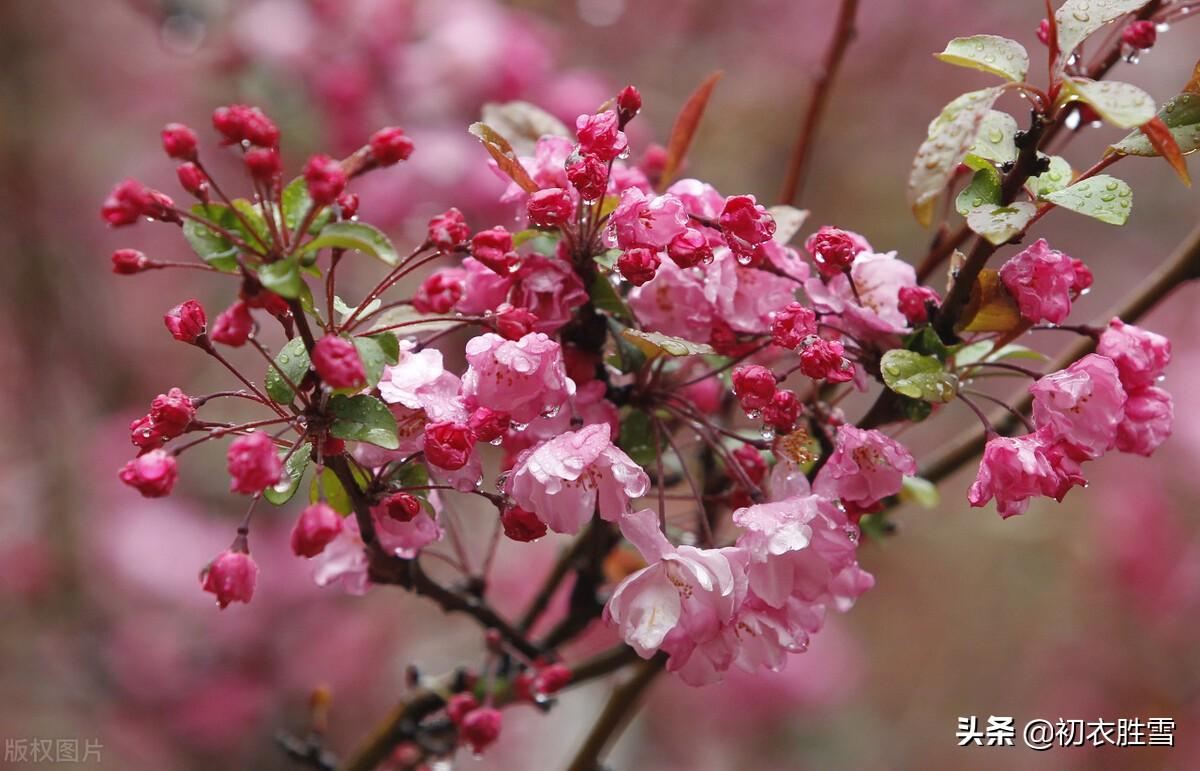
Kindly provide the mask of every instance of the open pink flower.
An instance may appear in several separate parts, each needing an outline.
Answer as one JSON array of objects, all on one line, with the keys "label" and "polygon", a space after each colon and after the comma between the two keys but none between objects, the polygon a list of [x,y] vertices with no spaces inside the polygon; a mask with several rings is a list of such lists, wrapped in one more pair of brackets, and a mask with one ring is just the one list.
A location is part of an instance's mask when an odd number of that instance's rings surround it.
[{"label": "open pink flower", "polygon": [[649,247],[653,249],[664,249],[677,236],[685,232],[689,220],[682,201],[673,195],[647,196],[635,188],[628,188],[622,195],[620,202],[609,218],[608,232],[611,242],[620,248]]},{"label": "open pink flower", "polygon": [[313,581],[319,586],[323,587],[339,581],[347,593],[353,595],[363,595],[371,584],[368,575],[369,566],[360,532],[355,517],[351,516],[345,519],[340,533],[326,545],[323,551],[311,559]]},{"label": "open pink flower", "polygon": [[1128,389],[1152,386],[1162,375],[1171,358],[1171,343],[1166,337],[1123,322],[1115,317],[1101,336],[1096,352],[1113,360],[1120,375],[1122,384]]},{"label": "open pink flower", "polygon": [[994,497],[998,512],[1005,518],[1026,512],[1029,498],[1040,496],[1056,496],[1059,486],[1059,476],[1044,453],[1042,441],[1035,433],[1017,437],[995,436],[987,442],[977,476],[968,493],[968,501],[972,507],[981,507]]},{"label": "open pink flower", "polygon": [[570,320],[575,309],[588,302],[588,294],[578,276],[565,259],[551,258],[536,253],[526,256],[516,276],[516,281],[509,301],[514,305],[530,310],[537,318],[536,331],[553,334]]},{"label": "open pink flower", "polygon": [[835,316],[826,322],[861,340],[876,340],[904,332],[908,327],[908,319],[900,309],[899,291],[903,288],[917,285],[915,270],[909,263],[896,258],[894,252],[879,254],[863,251],[854,260],[850,268],[850,277],[841,272],[824,281],[819,278],[811,278],[803,285],[816,311]]},{"label": "open pink flower", "polygon": [[565,373],[560,344],[539,331],[524,336],[518,341],[509,341],[494,333],[487,333],[468,341],[465,351],[469,367],[463,378],[462,395],[475,404],[507,412],[516,423],[527,423],[544,414],[557,412],[575,391],[574,383]]},{"label": "open pink flower", "polygon": [[499,274],[472,257],[468,257],[463,259],[462,293],[453,309],[466,314],[481,314],[488,311],[493,311],[506,301],[514,281],[513,277]]},{"label": "open pink flower", "polygon": [[1126,394],[1121,385],[1116,367],[1110,358],[1090,353],[1063,370],[1042,377],[1029,388],[1033,398],[1033,416],[1035,424],[1048,441],[1065,441],[1090,458],[1096,458],[1114,446],[1118,426],[1123,419]]},{"label": "open pink flower", "polygon": [[1123,452],[1149,456],[1171,435],[1173,427],[1173,403],[1171,394],[1152,385],[1129,392],[1124,413],[1124,419],[1118,427],[1116,441],[1117,448]]},{"label": "open pink flower", "polygon": [[1000,269],[1000,279],[1016,299],[1021,315],[1031,322],[1059,323],[1066,319],[1071,309],[1072,290],[1076,283],[1076,269],[1074,261],[1066,255],[1049,247],[1045,239],[1038,239],[1035,243],[1008,260]]},{"label": "open pink flower", "polygon": [[436,520],[423,507],[417,515],[408,521],[402,521],[388,515],[387,506],[374,506],[371,511],[380,546],[389,553],[405,559],[412,559],[426,546],[441,539],[443,532]]},{"label": "open pink flower", "polygon": [[875,430],[864,430],[845,424],[838,431],[834,450],[818,473],[813,485],[814,492],[831,499],[838,499],[867,509],[884,498],[898,493],[901,488],[903,476],[916,474],[916,463],[909,451],[897,441]]},{"label": "open pink flower", "polygon": [[798,281],[763,270],[742,265],[727,248],[715,251],[713,260],[705,269],[705,295],[717,315],[736,331],[761,335],[769,331],[774,312],[795,300],[796,291],[801,285]]},{"label": "open pink flower", "polygon": [[673,261],[663,261],[653,279],[642,285],[631,289],[628,296],[628,305],[645,329],[701,342],[707,341],[711,333],[713,309],[706,298],[702,280],[692,271],[679,269]]},{"label": "open pink flower", "polygon": [[574,534],[598,510],[602,518],[613,522],[630,509],[630,500],[645,494],[650,482],[644,470],[612,443],[610,425],[593,423],[577,431],[563,433],[520,455],[504,489],[520,507],[532,512],[556,532]]}]

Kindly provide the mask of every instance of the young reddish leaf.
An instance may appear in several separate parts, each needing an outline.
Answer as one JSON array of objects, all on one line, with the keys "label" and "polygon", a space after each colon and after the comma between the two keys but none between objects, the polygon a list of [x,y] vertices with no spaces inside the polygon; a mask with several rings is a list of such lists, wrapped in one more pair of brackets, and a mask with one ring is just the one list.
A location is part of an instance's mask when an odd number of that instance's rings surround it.
[{"label": "young reddish leaf", "polygon": [[1187,167],[1180,148],[1174,136],[1162,119],[1157,116],[1139,127],[1141,131],[1157,151],[1169,164],[1185,185],[1191,187],[1191,182]]},{"label": "young reddish leaf", "polygon": [[664,188],[670,184],[679,168],[687,152],[713,90],[718,82],[723,76],[723,71],[718,70],[708,76],[686,101],[674,123],[667,148],[667,155],[659,187]]},{"label": "young reddish leaf", "polygon": [[522,165],[512,147],[506,139],[485,123],[477,122],[469,126],[470,133],[479,139],[502,171],[519,186],[528,193],[536,192],[539,188]]},{"label": "young reddish leaf", "polygon": [[1200,60],[1198,60],[1196,64],[1191,77],[1182,90],[1189,93],[1200,93]]}]

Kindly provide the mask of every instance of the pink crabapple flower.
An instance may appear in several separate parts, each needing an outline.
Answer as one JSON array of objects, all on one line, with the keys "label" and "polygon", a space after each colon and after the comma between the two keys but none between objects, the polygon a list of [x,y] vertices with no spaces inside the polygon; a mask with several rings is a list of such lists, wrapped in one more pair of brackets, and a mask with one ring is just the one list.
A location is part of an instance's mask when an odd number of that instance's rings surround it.
[{"label": "pink crabapple flower", "polygon": [[645,329],[700,342],[707,341],[711,333],[713,310],[705,295],[703,281],[694,272],[681,269],[674,262],[666,261],[660,265],[653,279],[631,289],[627,298],[628,306]]},{"label": "pink crabapple flower", "polygon": [[462,718],[460,732],[462,740],[471,747],[472,752],[477,755],[497,740],[501,732],[502,724],[502,715],[499,710],[489,707],[480,707],[469,712]]},{"label": "pink crabapple flower", "polygon": [[661,263],[659,256],[651,249],[643,247],[635,247],[627,250],[619,256],[617,263],[617,269],[621,276],[635,287],[640,287],[653,279]]},{"label": "pink crabapple flower", "polygon": [[230,549],[223,552],[206,567],[201,576],[202,589],[214,595],[220,608],[224,609],[232,602],[249,603],[253,596],[258,574],[258,567],[247,552]]},{"label": "pink crabapple flower", "polygon": [[756,203],[754,196],[748,195],[738,195],[727,198],[718,219],[722,231],[731,250],[738,255],[739,262],[748,263],[756,257],[757,247],[770,240],[775,233],[776,223],[766,208]]},{"label": "pink crabapple flower", "polygon": [[247,342],[254,328],[254,320],[246,303],[239,300],[217,316],[214,322],[211,339],[215,342],[234,347],[240,347]]},{"label": "pink crabapple flower", "polygon": [[612,161],[627,150],[628,142],[624,133],[618,129],[619,119],[614,111],[605,111],[597,114],[584,114],[577,117],[576,126],[580,150],[585,153],[593,155],[605,161]]},{"label": "pink crabapple flower", "polygon": [[818,278],[811,278],[805,282],[804,287],[815,310],[822,314],[833,314],[826,322],[861,341],[885,340],[908,330],[909,321],[900,308],[900,290],[917,285],[915,270],[910,264],[897,258],[894,252],[879,254],[864,251],[859,253],[850,267],[849,274],[840,273],[824,281]]},{"label": "pink crabapple flower", "polygon": [[326,503],[320,502],[306,507],[301,513],[291,533],[290,544],[294,554],[308,558],[314,557],[322,552],[342,531],[343,518]]},{"label": "pink crabapple flower", "polygon": [[903,476],[917,473],[916,463],[909,451],[897,441],[875,430],[865,430],[849,425],[844,425],[838,429],[834,450],[819,471],[813,485],[813,491],[830,499],[837,499],[864,509],[871,507],[883,499],[900,492]]},{"label": "pink crabapple flower", "polygon": [[509,301],[515,306],[527,309],[538,318],[536,330],[550,335],[556,332],[570,320],[574,311],[588,301],[588,294],[577,274],[565,259],[565,244],[560,242],[560,258],[553,258],[535,253],[527,256],[522,262],[522,266],[515,276],[516,280]]},{"label": "pink crabapple flower", "polygon": [[1120,375],[1121,383],[1129,390],[1153,385],[1162,375],[1171,358],[1171,342],[1165,337],[1133,325],[1126,324],[1118,318],[1113,318],[1098,340],[1097,353],[1111,359],[1115,364]]},{"label": "pink crabapple flower", "polygon": [[155,449],[131,460],[120,470],[119,477],[122,482],[138,490],[144,497],[151,498],[165,497],[170,494],[177,479],[178,474],[175,456],[161,449]]},{"label": "pink crabapple flower", "polygon": [[469,314],[480,314],[496,310],[506,302],[515,280],[511,275],[501,275],[474,258],[468,257],[463,259],[459,297],[453,306],[454,311]]},{"label": "pink crabapple flower", "polygon": [[769,331],[773,315],[777,310],[793,301],[801,284],[794,279],[744,265],[737,260],[729,249],[719,248],[714,253],[714,258],[705,268],[705,295],[717,314],[735,331],[753,334],[763,334]]},{"label": "pink crabapple flower", "polygon": [[742,408],[746,413],[755,413],[760,412],[769,405],[776,391],[777,383],[774,373],[769,369],[760,365],[746,365],[734,369],[731,378],[733,392]]},{"label": "pink crabapple flower", "polygon": [[188,300],[172,309],[164,317],[164,323],[171,335],[178,341],[188,343],[195,343],[206,331],[207,318],[203,307],[195,300]]},{"label": "pink crabapple flower", "polygon": [[1072,290],[1076,283],[1076,269],[1074,260],[1061,252],[1051,249],[1044,238],[1039,240],[1005,262],[1000,269],[1000,279],[1016,300],[1022,317],[1033,323],[1047,322],[1054,324],[1060,323],[1066,319],[1071,310]]},{"label": "pink crabapple flower", "polygon": [[612,442],[610,425],[592,424],[575,431],[564,432],[520,454],[505,486],[505,491],[518,506],[533,513],[555,532],[574,534],[598,511],[603,520],[615,521],[630,509],[630,501],[645,494],[650,484],[648,474]]},{"label": "pink crabapple flower", "polygon": [[365,368],[355,345],[348,339],[335,335],[328,335],[317,341],[312,350],[312,364],[317,373],[327,385],[335,389],[361,389],[367,385]]},{"label": "pink crabapple flower", "polygon": [[869,243],[857,233],[826,225],[821,227],[805,241],[805,247],[822,276],[828,278],[841,273],[850,268],[855,259],[860,253],[872,251]]},{"label": "pink crabapple flower", "polygon": [[446,314],[453,310],[464,294],[466,273],[462,268],[444,268],[429,275],[422,283],[412,298],[413,308],[422,313]]},{"label": "pink crabapple flower", "polygon": [[227,466],[231,479],[231,491],[248,495],[255,495],[274,485],[281,479],[283,472],[282,462],[270,437],[263,432],[254,432],[237,438],[231,443],[227,453]]},{"label": "pink crabapple flower", "polygon": [[345,592],[357,596],[365,594],[370,585],[368,560],[356,519],[352,516],[343,520],[343,527],[340,533],[326,545],[322,551],[310,560],[313,580],[317,586],[324,587],[339,581]]},{"label": "pink crabapple flower", "polygon": [[1118,427],[1115,447],[1121,451],[1149,457],[1172,434],[1174,413],[1172,396],[1162,389],[1152,386],[1145,386],[1129,392],[1125,408],[1124,419]]},{"label": "pink crabapple flower", "polygon": [[[414,517],[407,521],[401,521],[389,515],[387,507],[378,505],[372,508],[372,515],[380,547],[387,552],[403,559],[414,559],[427,545],[441,540],[444,534],[436,518],[423,509]],[[430,495],[430,503],[435,504],[436,496]]]},{"label": "pink crabapple flower", "polygon": [[1033,421],[1048,442],[1064,441],[1090,459],[1098,458],[1115,445],[1117,429],[1123,418],[1126,394],[1120,383],[1117,368],[1111,359],[1097,354],[1088,354],[1065,369],[1041,377],[1029,388],[1033,398]]},{"label": "pink crabapple flower", "polygon": [[469,366],[463,378],[462,393],[465,399],[478,405],[508,412],[512,420],[518,423],[528,423],[539,416],[559,410],[575,392],[575,383],[565,374],[560,344],[541,332],[526,335],[517,341],[507,340],[493,333],[486,333],[467,341],[465,353]]},{"label": "pink crabapple flower", "polygon": [[631,249],[635,247],[647,247],[653,250],[664,249],[678,236],[687,231],[688,217],[682,201],[673,195],[647,196],[635,187],[624,191],[618,205],[609,217],[608,232],[610,243],[622,249]]},{"label": "pink crabapple flower", "polygon": [[1054,497],[1059,491],[1059,475],[1044,453],[1042,440],[1036,433],[1017,437],[994,436],[987,442],[977,476],[968,493],[968,501],[972,507],[981,507],[994,497],[999,514],[1005,518],[1023,513],[1027,510],[1029,498],[1040,496]]}]

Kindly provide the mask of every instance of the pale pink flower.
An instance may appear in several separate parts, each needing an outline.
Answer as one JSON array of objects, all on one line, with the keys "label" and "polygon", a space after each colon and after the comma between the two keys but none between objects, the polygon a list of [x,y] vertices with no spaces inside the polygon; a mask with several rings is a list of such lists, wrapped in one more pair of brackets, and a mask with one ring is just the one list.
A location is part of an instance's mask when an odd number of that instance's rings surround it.
[{"label": "pale pink flower", "polygon": [[355,458],[365,466],[375,467],[392,460],[399,460],[424,449],[424,427],[427,423],[446,421],[464,422],[469,414],[460,395],[461,381],[457,376],[444,369],[442,353],[434,348],[426,348],[414,353],[415,343],[405,340],[400,343],[400,357],[397,364],[385,367],[379,384],[380,396],[388,404],[397,421],[399,448],[389,451],[361,442],[354,450]]},{"label": "pale pink flower", "polygon": [[838,431],[834,450],[819,471],[813,485],[814,492],[830,499],[839,499],[863,508],[868,508],[884,498],[898,493],[901,489],[903,476],[916,474],[916,463],[909,451],[900,443],[876,430],[864,430],[845,424]]},{"label": "pale pink flower", "polygon": [[1124,419],[1117,429],[1116,447],[1123,452],[1149,456],[1171,435],[1173,427],[1173,403],[1171,395],[1165,391],[1153,386],[1147,386],[1129,392],[1124,414]]},{"label": "pale pink flower", "polygon": [[705,297],[712,306],[715,314],[738,332],[761,334],[769,331],[774,312],[795,300],[796,290],[801,286],[800,282],[762,270],[741,265],[729,249],[721,248],[714,251],[714,259],[705,269]]},{"label": "pale pink flower", "polygon": [[1123,418],[1126,395],[1121,385],[1116,367],[1110,358],[1090,353],[1063,370],[1041,377],[1029,388],[1033,398],[1033,419],[1041,434],[1050,442],[1062,440],[1094,460],[1115,445],[1118,426]]},{"label": "pale pink flower", "polygon": [[607,384],[600,380],[592,379],[576,387],[575,393],[568,401],[568,405],[553,415],[544,415],[531,421],[523,431],[510,430],[504,437],[503,446],[510,455],[515,457],[523,450],[572,430],[572,424],[579,425],[607,424],[610,428],[610,437],[615,440],[619,432],[619,418],[616,406],[605,398],[607,391]]},{"label": "pale pink flower", "polygon": [[623,250],[641,246],[656,249],[663,249],[677,236],[685,231],[688,223],[688,217],[682,201],[673,195],[664,195],[649,197],[636,188],[629,188],[623,192],[620,202],[609,218],[608,231],[610,242]]},{"label": "pale pink flower", "polygon": [[856,257],[850,268],[850,275],[855,283],[852,288],[849,278],[843,272],[831,277],[827,282],[817,278],[811,278],[803,284],[815,310],[838,317],[829,321],[840,329],[860,340],[873,340],[902,333],[908,329],[908,320],[899,307],[899,292],[902,287],[917,285],[915,269],[905,261],[896,259],[895,252],[881,254],[863,252]]},{"label": "pale pink flower", "polygon": [[573,534],[598,511],[602,518],[613,522],[630,510],[630,500],[644,495],[649,487],[649,478],[645,471],[613,444],[609,424],[588,425],[577,431],[564,433],[520,454],[504,489],[520,507],[532,512],[556,532]]},{"label": "pale pink flower", "polygon": [[1152,386],[1162,375],[1171,358],[1171,343],[1166,337],[1123,322],[1118,318],[1114,318],[1098,340],[1097,353],[1112,359],[1116,366],[1123,385],[1128,389]]},{"label": "pale pink flower", "polygon": [[1017,437],[996,436],[987,441],[977,477],[968,493],[968,500],[973,507],[982,507],[990,499],[995,499],[998,512],[1005,518],[1026,512],[1029,498],[1037,496],[1054,496],[1058,492],[1059,476],[1044,453],[1041,439],[1035,433]]},{"label": "pale pink flower", "polygon": [[574,383],[565,373],[560,344],[543,333],[535,332],[524,336],[518,341],[509,341],[494,333],[485,333],[466,342],[465,353],[469,366],[463,378],[462,395],[472,404],[508,412],[516,423],[527,423],[544,414],[557,412],[575,391]]},{"label": "pale pink flower", "polygon": [[1071,309],[1072,291],[1076,281],[1076,269],[1074,261],[1066,255],[1049,247],[1045,239],[1038,239],[1035,243],[1011,258],[1000,269],[1000,279],[1015,298],[1022,316],[1032,322],[1059,323],[1066,319]]},{"label": "pale pink flower", "polygon": [[516,281],[510,300],[513,305],[530,310],[538,319],[535,329],[551,335],[570,320],[574,310],[588,302],[588,294],[578,276],[566,260],[567,254],[566,249],[560,248],[558,259],[538,254],[531,254],[524,258],[522,265],[516,275]]},{"label": "pale pink flower", "polygon": [[[570,188],[565,169],[566,158],[574,151],[574,146],[570,140],[562,136],[547,135],[540,138],[534,146],[534,156],[523,156],[519,158],[521,164],[540,188]],[[523,203],[529,194],[513,181],[498,166],[494,160],[489,159],[488,163],[492,170],[507,186],[499,201],[507,203]]]},{"label": "pale pink flower", "polygon": [[454,307],[456,311],[466,314],[481,314],[488,311],[493,311],[500,305],[506,301],[515,280],[510,276],[502,276],[472,257],[468,257],[463,259],[463,294]]},{"label": "pale pink flower", "polygon": [[407,522],[396,519],[388,515],[386,507],[376,506],[371,509],[379,545],[387,552],[404,559],[412,559],[426,546],[441,539],[444,533],[435,519],[422,507],[421,512]]},{"label": "pale pink flower", "polygon": [[713,309],[706,298],[702,279],[694,271],[681,269],[668,259],[662,263],[653,279],[630,290],[627,300],[628,305],[645,329],[700,342],[707,341],[711,333]]},{"label": "pale pink flower", "polygon": [[342,529],[338,536],[329,543],[321,553],[311,559],[313,581],[319,586],[327,586],[335,582],[340,582],[347,593],[354,595],[364,595],[371,583],[368,576],[368,561],[356,519],[352,515],[344,520]]},{"label": "pale pink flower", "polygon": [[675,182],[666,190],[667,194],[672,195],[681,200],[688,214],[715,222],[718,218],[725,204],[725,199],[712,185],[693,178],[685,178]]}]

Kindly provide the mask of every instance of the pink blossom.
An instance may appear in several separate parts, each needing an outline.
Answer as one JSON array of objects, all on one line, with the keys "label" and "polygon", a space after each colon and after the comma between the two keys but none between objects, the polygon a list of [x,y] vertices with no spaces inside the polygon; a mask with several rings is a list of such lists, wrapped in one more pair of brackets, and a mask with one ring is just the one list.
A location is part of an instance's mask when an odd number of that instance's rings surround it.
[{"label": "pink blossom", "polygon": [[977,476],[968,493],[968,501],[972,507],[981,507],[994,497],[998,512],[1005,518],[1026,512],[1029,498],[1037,496],[1053,496],[1058,493],[1059,477],[1044,453],[1042,441],[1035,433],[1017,437],[995,436],[987,442]]},{"label": "pink blossom", "polygon": [[530,195],[526,203],[527,213],[531,223],[535,226],[545,228],[552,228],[557,227],[567,222],[575,212],[575,201],[568,191],[562,188],[553,187],[540,190]]},{"label": "pink blossom", "polygon": [[713,309],[706,298],[702,280],[692,271],[681,270],[674,262],[667,261],[662,264],[651,281],[631,289],[627,299],[629,307],[645,329],[700,342],[707,341],[710,335]]},{"label": "pink blossom", "polygon": [[560,344],[541,332],[529,334],[514,342],[490,332],[474,338],[466,344],[465,353],[469,366],[463,378],[462,392],[464,397],[478,405],[508,412],[513,420],[519,423],[527,423],[541,415],[559,410],[575,390],[574,382],[566,376]]},{"label": "pink blossom", "polygon": [[312,350],[312,364],[317,373],[332,389],[360,389],[366,386],[366,374],[363,363],[354,344],[348,339],[335,335],[327,335],[316,342]]},{"label": "pink blossom", "polygon": [[482,314],[488,311],[493,311],[506,301],[515,279],[509,275],[500,275],[474,258],[468,257],[462,261],[461,294],[453,309],[464,314]]},{"label": "pink blossom", "polygon": [[368,575],[369,563],[356,519],[352,516],[343,520],[343,527],[340,533],[326,545],[325,549],[311,560],[313,581],[319,586],[324,587],[336,582],[341,582],[344,590],[351,595],[363,595],[371,584]]},{"label": "pink blossom", "polygon": [[606,161],[611,161],[624,152],[628,144],[625,134],[618,129],[618,115],[612,111],[606,111],[596,114],[584,114],[577,117],[576,126],[581,151],[594,155]]},{"label": "pink blossom", "polygon": [[370,138],[369,143],[372,156],[376,162],[383,166],[393,165],[410,157],[414,149],[414,142],[398,127],[385,127],[375,132]]},{"label": "pink blossom", "polygon": [[654,249],[663,249],[687,229],[688,217],[682,201],[673,195],[664,195],[648,197],[635,187],[625,190],[618,205],[609,218],[608,231],[611,243],[622,249],[637,247],[650,247]]},{"label": "pink blossom", "polygon": [[468,425],[453,421],[442,421],[426,424],[424,428],[424,449],[426,460],[433,466],[450,471],[461,469],[466,466],[473,454],[476,437]]},{"label": "pink blossom", "polygon": [[524,260],[521,268],[516,275],[516,282],[510,300],[513,305],[526,308],[538,317],[537,331],[553,334],[570,320],[574,310],[588,301],[588,294],[578,276],[567,261],[532,253]]},{"label": "pink blossom", "polygon": [[653,279],[662,261],[656,252],[650,248],[636,247],[627,250],[619,256],[617,263],[617,269],[621,276],[636,287],[640,287]]},{"label": "pink blossom", "polygon": [[231,549],[223,552],[210,563],[201,574],[202,587],[204,591],[214,594],[220,608],[225,609],[232,601],[248,603],[253,595],[258,574],[258,567],[248,553]]},{"label": "pink blossom", "polygon": [[175,456],[162,449],[155,449],[129,461],[119,472],[119,477],[122,482],[138,490],[144,497],[151,498],[165,497],[170,494],[177,479],[178,474]]},{"label": "pink blossom", "polygon": [[342,517],[326,503],[316,503],[304,508],[291,533],[291,549],[297,555],[311,558],[322,552],[328,544],[340,534],[343,524]]},{"label": "pink blossom", "polygon": [[[383,506],[374,506],[371,511],[380,547],[389,553],[404,559],[414,559],[424,547],[443,538],[443,531],[434,517],[424,510],[408,521],[400,521],[388,515],[387,508]],[[435,500],[431,495],[431,504]]]},{"label": "pink blossom", "polygon": [[844,346],[840,341],[814,337],[806,338],[800,353],[800,369],[803,374],[814,379],[826,379],[831,382],[846,382],[853,379],[854,368],[844,355]]},{"label": "pink blossom", "polygon": [[1126,394],[1120,383],[1117,369],[1111,359],[1095,354],[1088,354],[1065,369],[1042,377],[1029,388],[1033,398],[1033,417],[1035,424],[1048,441],[1064,441],[1090,458],[1097,458],[1115,445],[1117,427],[1122,421]]},{"label": "pink blossom", "polygon": [[1165,337],[1133,325],[1128,325],[1115,317],[1100,337],[1096,352],[1111,359],[1116,365],[1123,385],[1129,390],[1153,385],[1162,375],[1171,358],[1171,342]]},{"label": "pink blossom", "polygon": [[898,307],[912,326],[928,321],[928,304],[932,304],[935,308],[940,306],[940,298],[935,290],[924,286],[905,286],[900,288],[898,295]]},{"label": "pink blossom", "polygon": [[762,411],[770,402],[776,391],[777,381],[773,372],[769,369],[760,365],[745,365],[734,369],[731,377],[732,389],[743,410],[749,413]]},{"label": "pink blossom", "polygon": [[571,184],[579,193],[582,198],[587,201],[597,201],[604,195],[608,181],[608,172],[607,165],[597,156],[585,153],[571,155],[566,164],[566,173]]},{"label": "pink blossom", "polygon": [[681,200],[688,214],[711,221],[716,221],[725,205],[725,198],[711,185],[692,178],[685,178],[674,182],[665,192]]},{"label": "pink blossom", "polygon": [[517,506],[512,506],[505,509],[501,515],[501,522],[505,535],[512,540],[520,542],[530,542],[542,537],[547,533],[547,526],[535,514]]},{"label": "pink blossom", "polygon": [[465,743],[470,745],[472,752],[477,755],[497,740],[501,732],[502,722],[502,715],[499,710],[489,707],[480,707],[469,712],[463,717],[460,729],[461,738]]},{"label": "pink blossom", "polygon": [[1068,315],[1071,309],[1072,289],[1075,283],[1076,271],[1072,259],[1061,252],[1050,249],[1045,239],[1038,239],[1035,243],[1011,258],[1000,269],[1000,278],[1017,302],[1021,315],[1031,322],[1061,323]]},{"label": "pink blossom", "polygon": [[427,227],[427,240],[441,251],[449,251],[466,243],[470,237],[471,233],[464,216],[459,209],[452,207],[444,212],[435,216],[429,220]]},{"label": "pink blossom", "polygon": [[195,343],[201,336],[205,334],[207,319],[204,309],[197,300],[189,300],[171,309],[164,317],[164,323],[171,334],[176,340],[187,343]]},{"label": "pink blossom", "polygon": [[774,312],[793,301],[800,283],[786,277],[740,264],[728,249],[721,248],[715,251],[713,261],[705,267],[705,295],[717,314],[735,331],[754,334],[763,334],[769,331]]},{"label": "pink blossom", "polygon": [[727,198],[718,219],[722,231],[730,248],[741,258],[751,258],[755,253],[758,246],[770,240],[774,234],[776,227],[774,219],[763,206],[757,204],[753,195],[738,195]]},{"label": "pink blossom", "polygon": [[1125,408],[1124,419],[1118,427],[1116,442],[1116,447],[1123,452],[1149,456],[1171,435],[1173,427],[1173,403],[1171,395],[1165,391],[1153,386],[1147,386],[1129,391]]},{"label": "pink blossom", "polygon": [[[574,146],[569,139],[559,136],[547,135],[540,138],[535,144],[533,156],[522,156],[519,161],[539,188],[567,188],[569,183],[566,170],[566,163],[574,150]],[[510,181],[508,176],[498,168],[494,161],[488,161],[495,174],[509,185],[499,200],[508,203],[521,203],[527,199],[528,193],[515,183]]]},{"label": "pink blossom", "polygon": [[810,336],[815,335],[817,331],[815,311],[797,302],[792,302],[775,312],[772,317],[771,324],[772,341],[778,346],[794,350],[800,347],[803,341]]},{"label": "pink blossom", "polygon": [[231,491],[249,495],[257,494],[277,483],[282,476],[283,466],[273,441],[264,433],[257,432],[235,438],[227,452],[227,466],[231,479]]},{"label": "pink blossom", "polygon": [[850,267],[858,254],[872,251],[869,243],[860,235],[831,226],[823,226],[806,240],[805,247],[822,275],[828,277],[841,273]]},{"label": "pink blossom", "polygon": [[169,123],[162,129],[161,134],[163,149],[170,158],[181,160],[194,160],[196,156],[196,151],[198,140],[196,132],[186,125],[179,123]]},{"label": "pink blossom", "polygon": [[479,231],[472,237],[470,249],[473,258],[501,276],[507,276],[518,269],[520,262],[519,257],[513,249],[514,241],[511,233],[502,227],[498,226],[490,229]]},{"label": "pink blossom", "polygon": [[845,424],[838,431],[834,450],[818,473],[813,485],[814,492],[831,499],[838,499],[867,509],[879,501],[900,491],[903,476],[916,474],[916,463],[909,451],[897,441],[875,430],[864,430]]},{"label": "pink blossom", "polygon": [[689,227],[672,239],[667,248],[668,255],[675,264],[682,268],[688,268],[711,262],[714,256],[712,248],[704,234],[698,229]]},{"label": "pink blossom", "polygon": [[224,311],[215,319],[211,336],[212,341],[235,347],[239,347],[245,344],[253,330],[254,320],[245,302],[239,300]]},{"label": "pink blossom", "polygon": [[191,398],[180,389],[176,387],[169,390],[167,394],[160,394],[152,401],[149,414],[155,428],[164,438],[169,439],[177,437],[186,431],[196,416],[196,411]]},{"label": "pink blossom", "polygon": [[829,321],[850,335],[863,340],[876,340],[899,334],[907,330],[909,321],[899,307],[899,293],[902,288],[917,285],[914,267],[896,258],[894,252],[882,254],[863,252],[857,256],[850,269],[850,277],[841,272],[824,282],[817,278],[810,279],[803,285],[817,312],[835,315]]},{"label": "pink blossom", "polygon": [[326,206],[334,202],[343,191],[347,183],[347,177],[340,162],[327,155],[318,155],[310,156],[302,171],[310,198],[316,206]]},{"label": "pink blossom", "polygon": [[412,301],[413,307],[421,313],[445,314],[451,311],[463,296],[464,292],[465,271],[459,268],[444,268],[429,275],[414,294]]},{"label": "pink blossom", "polygon": [[564,433],[520,454],[504,489],[520,507],[532,512],[556,532],[573,534],[598,511],[602,518],[613,522],[629,510],[631,499],[644,495],[649,486],[649,478],[645,471],[612,443],[610,427],[606,424],[592,424],[577,431]]}]

